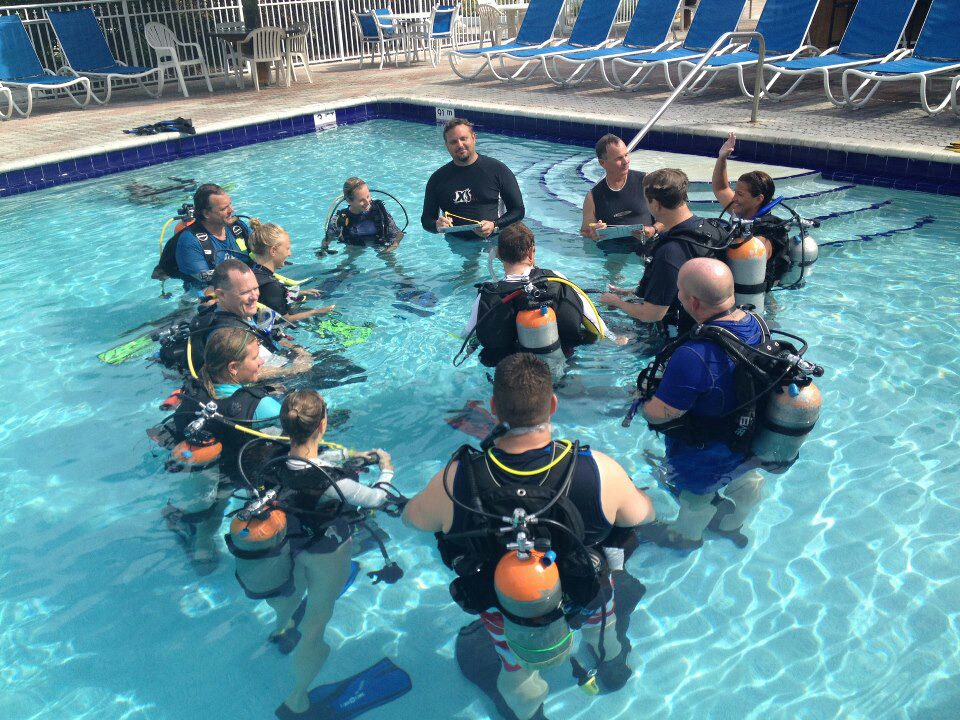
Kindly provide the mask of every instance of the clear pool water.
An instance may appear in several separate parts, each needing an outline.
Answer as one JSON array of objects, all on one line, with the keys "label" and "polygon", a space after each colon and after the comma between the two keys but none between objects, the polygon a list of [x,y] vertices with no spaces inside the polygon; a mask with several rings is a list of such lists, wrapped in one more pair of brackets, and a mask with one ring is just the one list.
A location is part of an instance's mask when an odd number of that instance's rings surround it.
[{"label": "clear pool water", "polygon": [[[331,438],[359,448],[383,446],[393,453],[402,490],[414,493],[466,437],[443,422],[444,412],[489,395],[489,383],[473,360],[458,370],[449,365],[482,268],[463,278],[463,260],[417,224],[427,174],[447,159],[435,127],[377,121],[1,200],[0,300],[5,308],[0,453],[6,469],[0,488],[0,717],[11,720],[269,718],[289,688],[289,660],[265,642],[272,612],[242,595],[227,557],[213,575],[199,579],[159,517],[173,484],[144,431],[163,417],[156,407],[173,386],[142,359],[114,368],[97,361],[96,354],[130,336],[123,332],[173,309],[150,279],[161,223],[183,197],[159,206],[126,201],[124,186],[133,181],[162,185],[169,175],[232,183],[236,207],[284,225],[294,238],[294,274],[328,279],[344,254],[315,261],[323,214],[343,179],[355,173],[400,197],[413,219],[394,269],[369,252],[330,296],[347,322],[374,324],[369,342],[340,350],[313,336],[302,340],[364,368],[358,382],[324,391],[334,408],[349,408],[351,417]],[[628,568],[648,589],[630,623],[634,677],[620,693],[590,699],[575,688],[566,669],[552,671],[548,718],[950,718],[960,716],[958,617],[960,594],[956,531],[960,521],[957,236],[960,200],[876,188],[846,187],[806,174],[779,183],[806,217],[847,213],[825,221],[818,239],[850,243],[825,247],[809,288],[775,294],[774,318],[812,341],[809,356],[825,366],[823,418],[789,474],[769,479],[744,552],[719,539],[690,555],[642,545]],[[339,602],[327,636],[335,650],[316,682],[339,680],[387,655],[412,674],[414,689],[406,697],[369,713],[366,718],[484,718],[489,707],[460,675],[453,658],[454,631],[469,620],[452,602],[432,539],[384,519],[405,578],[395,586],[373,586],[363,577]],[[481,134],[479,149],[508,163],[520,178],[542,266],[561,269],[585,286],[638,278],[636,257],[620,269],[575,235],[580,200],[598,171],[585,148]],[[652,461],[663,443],[637,423],[628,431],[619,426],[629,387],[643,360],[638,350],[605,344],[579,351],[556,418],[560,430],[613,454],[652,495],[663,518],[676,513],[666,493],[656,487]],[[395,307],[402,274],[441,297],[429,318]],[[708,187],[696,186],[694,198],[708,199]],[[380,565],[364,556],[364,571]]]}]

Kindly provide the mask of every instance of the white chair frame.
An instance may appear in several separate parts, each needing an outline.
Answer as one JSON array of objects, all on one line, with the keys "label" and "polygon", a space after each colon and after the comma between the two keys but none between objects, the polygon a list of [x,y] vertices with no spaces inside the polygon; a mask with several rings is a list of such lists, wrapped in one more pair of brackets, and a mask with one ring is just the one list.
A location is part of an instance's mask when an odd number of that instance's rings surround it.
[{"label": "white chair frame", "polygon": [[262,27],[250,32],[243,41],[244,44],[251,43],[252,54],[246,55],[241,45],[240,60],[245,61],[250,69],[256,91],[260,90],[259,79],[256,66],[257,63],[271,63],[273,67],[277,84],[281,84],[280,77],[282,72],[287,83],[289,82],[285,66],[286,54],[283,46],[285,34],[283,29],[275,27]]},{"label": "white chair frame", "polygon": [[[176,77],[181,91],[184,97],[189,97],[182,68],[199,66],[206,83],[209,92],[213,91],[208,71],[208,67],[199,44],[179,41],[173,31],[163,23],[151,22],[145,26],[144,32],[147,44],[157,54],[157,66],[159,71],[158,88],[158,97],[162,92],[166,70],[172,70]],[[191,51],[192,55],[182,56],[177,48],[181,48]]]},{"label": "white chair frame", "polygon": [[[430,16],[426,22],[422,39],[424,51],[428,54],[433,67],[438,67],[442,50],[442,41],[450,39],[454,52],[457,48],[456,39],[457,29],[461,7],[460,2],[455,2],[453,6],[449,32],[435,35],[433,33],[435,17],[441,6],[440,4],[433,6]],[[445,7],[444,12],[449,12]]]},{"label": "white chair frame", "polygon": [[306,72],[308,82],[313,85],[309,64],[309,39],[311,32],[310,26],[306,23],[303,23],[303,32],[298,32],[286,37],[287,58],[289,78],[293,81],[297,81],[295,61],[299,61]]},{"label": "white chair frame", "polygon": [[[396,66],[399,67],[399,53],[403,47],[404,37],[397,34],[386,38],[383,33],[383,27],[378,16],[372,12],[359,13],[355,11],[351,11],[360,39],[360,57],[359,68],[362,69],[365,56],[365,47],[371,46],[370,54],[371,64],[375,58],[375,51],[372,46],[379,45],[380,61],[379,69],[383,69],[384,62],[390,53],[390,45],[394,46],[393,54]],[[378,40],[365,36],[360,20],[361,15],[372,17],[377,28]]]},{"label": "white chair frame", "polygon": [[[0,109],[0,119],[8,119],[12,116],[13,110],[13,99],[11,91],[5,87],[0,86],[0,103],[5,97],[7,105],[7,111],[4,113],[2,109]],[[1,104],[0,108],[2,108]]]},{"label": "white chair frame", "polygon": [[[223,67],[224,87],[228,84],[230,75],[234,75],[234,81],[237,87],[242,87],[242,65],[239,55],[239,46],[220,40],[223,48]],[[246,28],[244,22],[226,22],[214,24],[214,31],[218,33],[246,33]]]}]

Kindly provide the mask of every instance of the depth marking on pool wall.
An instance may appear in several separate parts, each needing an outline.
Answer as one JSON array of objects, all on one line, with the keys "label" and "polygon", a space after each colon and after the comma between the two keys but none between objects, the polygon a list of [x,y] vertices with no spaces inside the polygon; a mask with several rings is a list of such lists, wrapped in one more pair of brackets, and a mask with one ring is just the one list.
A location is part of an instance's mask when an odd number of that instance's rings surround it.
[{"label": "depth marking on pool wall", "polygon": [[336,111],[324,111],[326,112],[314,113],[313,116],[315,129],[318,131],[336,128],[337,124]]},{"label": "depth marking on pool wall", "polygon": [[446,107],[436,107],[436,118],[437,122],[442,122],[444,123],[451,119],[455,118],[455,109]]}]

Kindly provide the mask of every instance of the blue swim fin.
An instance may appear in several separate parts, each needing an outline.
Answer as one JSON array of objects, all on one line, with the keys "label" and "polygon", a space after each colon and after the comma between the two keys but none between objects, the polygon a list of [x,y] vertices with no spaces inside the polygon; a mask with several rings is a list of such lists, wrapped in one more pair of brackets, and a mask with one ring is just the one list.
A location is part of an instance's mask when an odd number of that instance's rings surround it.
[{"label": "blue swim fin", "polygon": [[274,712],[280,720],[348,720],[406,694],[413,686],[408,674],[385,657],[374,665],[352,677],[328,685],[318,686],[309,692],[311,706],[305,713],[294,713],[284,703]]}]

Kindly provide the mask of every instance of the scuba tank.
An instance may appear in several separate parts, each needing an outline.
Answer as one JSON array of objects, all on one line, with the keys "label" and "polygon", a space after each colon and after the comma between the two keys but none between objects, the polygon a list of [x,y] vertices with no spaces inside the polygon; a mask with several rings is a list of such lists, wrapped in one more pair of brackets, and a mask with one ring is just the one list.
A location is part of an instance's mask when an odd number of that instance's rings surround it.
[{"label": "scuba tank", "polygon": [[236,578],[248,596],[255,599],[274,596],[292,579],[293,561],[287,538],[287,525],[286,514],[272,505],[277,491],[271,490],[235,516],[231,522],[227,543],[229,549],[236,559]]},{"label": "scuba tank", "polygon": [[765,281],[768,252],[765,243],[756,236],[750,235],[741,242],[730,246],[726,252],[726,263],[730,268],[734,277],[736,305],[753,305],[758,312],[762,313],[764,309]]},{"label": "scuba tank", "polygon": [[[813,237],[806,233],[801,224],[801,233],[790,239],[789,251],[791,263],[791,267],[779,282],[783,286],[797,285],[811,275],[813,266],[819,257],[819,246]],[[806,222],[801,219],[801,223]]]},{"label": "scuba tank", "polygon": [[752,452],[763,462],[766,469],[775,471],[779,469],[784,470],[797,459],[801,445],[818,420],[822,402],[821,393],[809,377],[796,378],[785,387],[781,386],[770,394],[759,430],[752,443]]},{"label": "scuba tank", "polygon": [[210,437],[202,440],[187,439],[178,443],[171,451],[171,456],[166,465],[166,469],[171,472],[177,472],[185,470],[191,472],[207,469],[218,462],[222,451],[222,444]]},{"label": "scuba tank", "polygon": [[556,314],[551,306],[544,305],[537,307],[517,312],[516,317],[516,326],[519,346],[524,350],[542,356],[559,354],[562,358],[559,333]]},{"label": "scuba tank", "polygon": [[494,575],[494,588],[503,613],[505,641],[526,668],[539,670],[561,664],[572,648],[572,634],[562,609],[562,592],[559,573],[555,563],[556,554],[551,551],[545,553],[535,550],[524,552],[517,550],[506,553],[497,564]]}]

